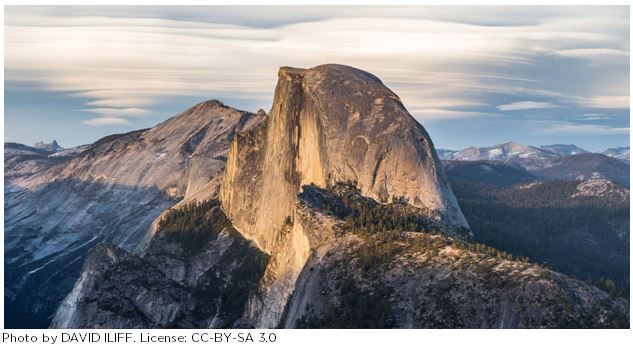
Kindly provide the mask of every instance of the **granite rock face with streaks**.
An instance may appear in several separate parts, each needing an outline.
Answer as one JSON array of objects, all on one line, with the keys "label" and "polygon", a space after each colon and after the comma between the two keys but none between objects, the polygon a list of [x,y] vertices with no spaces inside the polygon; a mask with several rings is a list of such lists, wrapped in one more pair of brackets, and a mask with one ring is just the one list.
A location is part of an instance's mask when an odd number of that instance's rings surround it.
[{"label": "granite rock face with streaks", "polygon": [[229,146],[236,132],[252,128],[264,119],[264,113],[254,114],[233,109],[213,100],[201,103],[150,129],[105,137],[74,156],[58,158],[25,155],[23,150],[5,166],[5,271],[8,277],[5,282],[6,316],[9,325],[39,327],[46,326],[59,302],[71,288],[79,273],[83,259],[97,242],[106,241],[131,251],[143,249],[151,238],[152,224],[161,212],[183,199],[194,195],[204,188],[224,167]]},{"label": "granite rock face with streaks", "polygon": [[468,237],[470,232],[442,169],[430,138],[424,129],[407,111],[398,97],[375,76],[351,67],[339,65],[322,65],[311,69],[281,67],[272,108],[266,122],[256,129],[238,136],[231,147],[220,195],[223,206],[237,229],[273,256],[263,280],[266,284],[258,297],[252,298],[248,319],[254,326],[273,327],[279,323],[284,306],[297,278],[309,255],[310,244],[303,226],[299,223],[287,223],[295,219],[296,197],[302,186],[312,184],[323,187],[339,182],[355,181],[363,194],[382,202],[388,202],[395,198],[405,200],[411,205],[431,210],[438,219]]}]

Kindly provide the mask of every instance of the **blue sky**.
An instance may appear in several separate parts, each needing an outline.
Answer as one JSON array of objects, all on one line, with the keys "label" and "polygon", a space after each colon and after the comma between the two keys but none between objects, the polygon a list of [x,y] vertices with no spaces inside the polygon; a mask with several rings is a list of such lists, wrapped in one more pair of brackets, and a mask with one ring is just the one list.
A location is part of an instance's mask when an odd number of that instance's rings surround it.
[{"label": "blue sky", "polygon": [[593,151],[629,144],[629,7],[469,7],[465,6],[407,7],[194,7],[190,6],[148,7],[5,7],[5,140],[30,144],[37,141],[57,139],[65,147],[93,142],[103,136],[152,126],[198,102],[216,98],[231,106],[252,111],[270,109],[278,66],[310,67],[325,63],[347,64],[372,72],[400,96],[411,114],[426,127],[437,147],[455,149],[513,141],[532,145],[572,143]]}]

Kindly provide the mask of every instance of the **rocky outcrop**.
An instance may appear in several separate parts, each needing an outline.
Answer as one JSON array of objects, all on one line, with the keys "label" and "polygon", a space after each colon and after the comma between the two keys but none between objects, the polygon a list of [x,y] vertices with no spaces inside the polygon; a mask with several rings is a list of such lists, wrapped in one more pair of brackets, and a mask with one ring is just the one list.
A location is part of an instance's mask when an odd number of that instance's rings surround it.
[{"label": "rocky outcrop", "polygon": [[54,140],[50,143],[46,143],[42,141],[36,143],[32,146],[35,148],[41,149],[52,154],[53,153],[60,152],[64,150],[64,148],[59,145],[56,140]]},{"label": "rocky outcrop", "polygon": [[212,200],[211,211],[206,213],[213,224],[204,239],[196,239],[196,246],[186,241],[195,236],[192,231],[180,230],[175,234],[158,231],[144,253],[140,255],[132,254],[110,244],[101,244],[93,250],[83,266],[81,275],[75,286],[59,307],[51,324],[52,328],[225,328],[240,326],[240,319],[250,293],[256,290],[269,257],[262,252],[251,242],[243,238],[230,224],[217,206],[217,202]]},{"label": "rocky outcrop", "polygon": [[61,304],[52,321],[50,328],[228,328],[237,326],[249,293],[256,288],[267,259],[266,255],[258,251],[254,245],[234,231],[223,231],[215,241],[209,243],[205,251],[194,255],[186,255],[177,243],[150,244],[151,255],[138,256],[111,245],[101,244],[95,248],[85,262],[81,275],[74,288]]},{"label": "rocky outcrop", "polygon": [[217,192],[217,186],[210,185],[210,181],[223,169],[231,141],[236,133],[253,128],[265,118],[265,113],[252,114],[228,107],[217,101],[207,101],[173,117],[151,129],[109,136],[98,141],[71,158],[33,157],[20,156],[14,160],[19,166],[5,166],[5,172],[14,174],[5,183],[5,272],[8,276],[5,285],[9,317],[7,325],[46,327],[59,302],[70,290],[79,273],[85,255],[98,241],[107,241],[130,251],[143,249],[151,237],[151,225],[161,213],[182,199],[188,199],[204,192],[207,196]]},{"label": "rocky outcrop", "polygon": [[572,198],[579,197],[598,197],[613,200],[628,201],[630,197],[630,190],[617,185],[610,181],[605,179],[590,179],[585,181],[580,182],[577,187],[575,192],[571,196]]},{"label": "rocky outcrop", "polygon": [[396,255],[388,255],[370,268],[363,267],[363,257],[381,247],[376,245],[380,240],[366,240],[350,235],[328,244],[309,259],[299,278],[282,323],[284,328],[536,328],[628,328],[628,302],[624,299],[611,299],[606,293],[584,283],[534,265],[502,260],[441,244],[441,237],[433,241],[439,244],[428,249],[417,249],[412,245],[426,239],[424,234],[403,234],[398,239],[401,244]]},{"label": "rocky outcrop", "polygon": [[341,204],[340,196],[310,186],[302,194],[297,212],[304,225],[309,225],[312,232],[309,237],[314,249],[298,279],[280,324],[286,328],[581,328],[627,328],[629,324],[628,302],[622,298],[613,298],[597,288],[542,267],[522,261],[513,260],[510,256],[485,246],[461,242],[441,234],[390,231],[372,233],[365,229],[350,230],[344,227],[348,222],[320,207]]},{"label": "rocky outcrop", "polygon": [[397,96],[376,77],[366,72],[342,65],[323,65],[310,69],[281,67],[270,116],[258,129],[239,135],[232,144],[220,196],[224,208],[238,230],[272,256],[260,297],[253,299],[250,320],[254,326],[272,327],[278,324],[284,305],[309,254],[310,246],[303,226],[294,222],[296,198],[303,185],[313,184],[323,187],[339,182],[355,181],[363,194],[383,202],[389,202],[394,198],[406,200],[411,205],[435,211],[438,219],[468,235],[467,225],[445,176],[428,134],[408,113]]}]

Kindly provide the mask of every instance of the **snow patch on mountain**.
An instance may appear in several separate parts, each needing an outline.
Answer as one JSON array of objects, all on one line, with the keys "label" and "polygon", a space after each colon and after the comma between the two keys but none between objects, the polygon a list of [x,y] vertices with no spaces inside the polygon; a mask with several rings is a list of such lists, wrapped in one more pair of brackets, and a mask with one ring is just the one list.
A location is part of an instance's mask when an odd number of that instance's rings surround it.
[{"label": "snow patch on mountain", "polygon": [[498,160],[505,161],[517,158],[525,159],[528,158],[546,158],[557,157],[557,154],[536,147],[510,142],[488,147],[475,148],[477,147],[470,147],[454,153],[451,159],[456,160],[465,160],[469,161],[482,160]]},{"label": "snow patch on mountain", "polygon": [[610,148],[602,152],[601,153],[607,156],[618,159],[623,160],[629,161],[630,159],[630,147],[629,146],[625,147]]},{"label": "snow patch on mountain", "polygon": [[571,144],[555,144],[551,145],[544,145],[540,146],[541,149],[557,154],[561,156],[568,156],[585,153],[589,153],[588,151],[575,145]]},{"label": "snow patch on mountain", "polygon": [[49,157],[55,158],[68,157],[73,157],[81,153],[85,150],[91,145],[87,144],[86,145],[82,145],[66,149],[62,149],[62,150],[55,153],[49,155]]}]

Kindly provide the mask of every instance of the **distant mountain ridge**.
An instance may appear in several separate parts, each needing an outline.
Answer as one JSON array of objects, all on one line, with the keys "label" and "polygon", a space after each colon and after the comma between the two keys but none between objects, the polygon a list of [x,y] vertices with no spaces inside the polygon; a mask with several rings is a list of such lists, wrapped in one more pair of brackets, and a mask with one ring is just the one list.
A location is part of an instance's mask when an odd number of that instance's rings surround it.
[{"label": "distant mountain ridge", "polygon": [[575,145],[571,144],[555,144],[553,145],[543,145],[539,147],[542,149],[563,156],[567,156],[585,153],[588,153],[588,151]]},{"label": "distant mountain ridge", "polygon": [[531,174],[524,168],[519,165],[506,163],[499,161],[484,160],[478,161],[463,161],[451,160],[442,162],[445,171],[451,182],[483,183],[492,184],[503,186],[538,180],[538,177]]},{"label": "distant mountain ridge", "polygon": [[[482,148],[470,147],[458,151],[438,149],[438,156],[445,162],[449,162],[447,172],[451,172],[462,181],[481,181],[476,176],[481,176],[485,174],[482,170],[488,168],[486,176],[489,180],[499,179],[498,184],[517,183],[528,179],[520,172],[511,166],[519,166],[527,170],[526,174],[532,175],[536,179],[586,180],[591,179],[607,179],[623,186],[629,186],[629,147],[622,147],[610,149],[600,153],[592,153],[572,144],[565,144],[545,145],[538,147],[509,142],[502,144]],[[492,162],[509,164],[508,168],[501,165],[491,165]],[[465,162],[480,163],[486,162],[489,164],[466,165]]]},{"label": "distant mountain ridge", "polygon": [[[549,158],[557,156],[562,157],[587,153],[593,153],[573,144],[562,144],[542,145],[538,147],[512,142],[499,144],[485,147],[468,147],[460,150],[442,149],[437,149],[437,153],[441,160],[461,160],[465,161],[486,160],[494,160],[507,161],[516,158]],[[622,147],[610,148],[600,152],[594,152],[614,158],[629,161],[630,153],[630,146]]]},{"label": "distant mountain ridge", "polygon": [[630,148],[631,147],[627,146],[625,147],[621,147],[611,148],[606,150],[602,152],[601,153],[607,156],[618,159],[627,161],[627,163],[630,159]]},{"label": "distant mountain ridge", "polygon": [[622,161],[596,153],[585,153],[576,155],[557,158],[551,161],[548,166],[532,170],[531,173],[537,176],[549,179],[577,180],[598,179],[607,179],[623,186],[629,186],[630,174],[630,167]]},{"label": "distant mountain ridge", "polygon": [[512,142],[509,142],[493,146],[477,148],[478,147],[469,147],[457,152],[453,156],[453,160],[464,160],[468,161],[479,160],[495,160],[508,161],[514,159],[543,158],[549,158],[557,156],[557,154],[543,149]]}]

